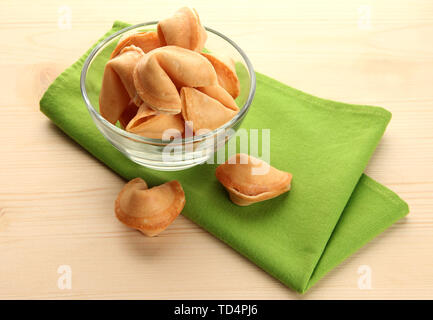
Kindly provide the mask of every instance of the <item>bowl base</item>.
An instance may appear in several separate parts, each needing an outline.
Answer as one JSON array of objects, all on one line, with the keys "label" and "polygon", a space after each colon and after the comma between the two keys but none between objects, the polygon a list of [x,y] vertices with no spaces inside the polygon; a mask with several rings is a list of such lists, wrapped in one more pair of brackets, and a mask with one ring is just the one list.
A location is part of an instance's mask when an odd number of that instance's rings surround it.
[{"label": "bowl base", "polygon": [[186,161],[171,162],[155,161],[144,160],[141,158],[135,157],[131,155],[127,155],[129,159],[138,164],[151,169],[161,171],[178,171],[190,168],[195,166],[201,164],[205,163],[210,157],[209,155],[204,157],[196,158]]}]

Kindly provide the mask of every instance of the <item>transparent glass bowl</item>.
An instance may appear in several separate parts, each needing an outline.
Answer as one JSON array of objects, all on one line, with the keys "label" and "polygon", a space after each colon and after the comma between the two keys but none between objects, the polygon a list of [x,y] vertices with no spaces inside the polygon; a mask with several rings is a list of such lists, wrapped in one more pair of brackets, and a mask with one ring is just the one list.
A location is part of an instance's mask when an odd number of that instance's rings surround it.
[{"label": "transparent glass bowl", "polygon": [[236,63],[236,69],[241,85],[240,94],[236,101],[240,109],[239,113],[231,120],[219,128],[202,135],[180,139],[170,140],[151,139],[125,131],[120,127],[112,124],[99,114],[99,95],[105,66],[111,53],[123,35],[147,30],[156,30],[157,21],[153,21],[136,25],[123,29],[100,42],[90,53],[83,66],[80,82],[81,92],[86,105],[93,120],[99,130],[109,142],[127,157],[138,164],[154,169],[167,171],[186,169],[205,162],[211,157],[216,150],[222,147],[234,136],[242,121],[248,112],[254,96],[256,84],[255,75],[252,65],[245,53],[231,40],[217,31],[207,28],[208,34],[208,39],[206,43],[206,50],[231,57]]}]

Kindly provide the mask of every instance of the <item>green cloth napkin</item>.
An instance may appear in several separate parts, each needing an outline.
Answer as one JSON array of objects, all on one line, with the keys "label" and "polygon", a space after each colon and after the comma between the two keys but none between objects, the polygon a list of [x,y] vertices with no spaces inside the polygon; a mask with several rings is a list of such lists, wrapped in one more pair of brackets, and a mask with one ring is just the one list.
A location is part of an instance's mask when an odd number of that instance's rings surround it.
[{"label": "green cloth napkin", "polygon": [[[180,181],[186,193],[186,205],[182,213],[239,252],[288,286],[301,293],[306,291],[329,271],[381,232],[408,213],[408,205],[391,191],[362,173],[392,116],[389,112],[379,107],[352,105],[321,99],[292,88],[257,72],[257,89],[253,104],[242,125],[243,128],[271,128],[271,165],[293,174],[292,191],[273,199],[246,207],[236,206],[230,201],[226,192],[214,176],[216,165],[204,164],[181,172],[159,172],[139,166],[125,157],[104,138],[93,123],[80,94],[79,81],[81,68],[90,50],[58,77],[46,92],[40,102],[41,111],[66,133],[114,171],[126,179],[141,177],[151,185],[156,185],[175,179]],[[112,29],[101,39],[129,25],[121,22],[115,22]]]}]

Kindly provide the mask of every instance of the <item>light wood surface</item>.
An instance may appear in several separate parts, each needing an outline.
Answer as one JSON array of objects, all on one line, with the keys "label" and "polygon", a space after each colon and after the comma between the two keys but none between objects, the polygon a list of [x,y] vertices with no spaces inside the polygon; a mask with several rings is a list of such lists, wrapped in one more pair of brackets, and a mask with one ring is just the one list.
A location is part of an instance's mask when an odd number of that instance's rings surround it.
[{"label": "light wood surface", "polygon": [[[183,4],[179,1],[10,1],[1,0],[0,5],[0,100],[1,138],[0,173],[0,298],[140,298],[151,299],[168,298],[191,299],[204,298],[323,299],[433,298],[433,1],[383,0],[343,1],[192,1],[183,3],[197,8],[204,23],[230,36],[247,52],[256,69],[294,87],[322,97],[347,102],[384,106],[393,113],[393,118],[366,171],[371,176],[395,191],[410,204],[411,214],[397,223],[340,265],[303,296],[296,294],[208,233],[181,215],[160,237],[150,239],[120,224],[113,215],[113,202],[124,181],[87,153],[55,127],[39,110],[39,99],[50,83],[97,39],[108,30],[115,19],[136,23],[165,17]],[[62,265],[69,265],[72,271],[72,289],[59,289],[57,269]],[[360,289],[358,269],[364,265],[371,269],[372,289]]]}]

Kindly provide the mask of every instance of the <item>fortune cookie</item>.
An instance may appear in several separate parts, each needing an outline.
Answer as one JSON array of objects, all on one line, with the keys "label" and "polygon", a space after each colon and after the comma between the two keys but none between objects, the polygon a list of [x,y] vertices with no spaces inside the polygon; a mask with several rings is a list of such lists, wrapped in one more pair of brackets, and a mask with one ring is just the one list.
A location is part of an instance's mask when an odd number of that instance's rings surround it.
[{"label": "fortune cookie", "polygon": [[223,88],[219,85],[213,85],[215,86],[199,87],[197,88],[198,90],[212,98],[216,99],[220,102],[225,106],[235,111],[238,111],[239,109],[235,101],[229,93]]},{"label": "fortune cookie", "polygon": [[191,122],[194,134],[199,131],[203,132],[205,130],[212,130],[216,129],[224,124],[234,117],[238,113],[238,109],[234,110],[235,109],[225,106],[224,104],[210,96],[194,88],[186,87],[181,88],[182,111],[182,115],[185,121]]},{"label": "fortune cookie", "polygon": [[119,121],[123,128],[125,129],[128,124],[136,115],[139,109],[132,99],[122,113],[119,118]]},{"label": "fortune cookie", "polygon": [[127,131],[146,137],[156,139],[163,139],[168,140],[172,137],[177,138],[181,138],[185,130],[185,122],[180,114],[173,115],[169,114],[157,114],[157,112],[150,108],[143,102],[134,118],[132,118],[126,127]]},{"label": "fortune cookie", "polygon": [[100,113],[105,119],[114,124],[115,124],[128,105],[130,101],[136,94],[133,77],[133,71],[138,61],[145,53],[139,48],[132,45],[122,49],[118,56],[108,61],[105,67],[99,101],[100,109]]},{"label": "fortune cookie", "polygon": [[234,61],[231,58],[223,56],[217,56],[213,54],[205,53],[201,54],[206,57],[212,64],[217,74],[218,82],[234,99],[238,97],[240,92],[240,83],[236,73]]},{"label": "fortune cookie", "polygon": [[162,46],[169,45],[173,45],[199,52],[202,50],[207,39],[207,34],[201,23],[198,15],[196,11],[187,7],[183,7],[175,12],[174,15],[159,22],[157,28],[158,36]]},{"label": "fortune cookie", "polygon": [[278,170],[265,162],[245,154],[236,154],[230,158],[227,162],[218,166],[215,173],[217,178],[220,182],[227,190],[232,202],[240,206],[246,206],[258,202],[276,197],[290,190],[292,177],[290,173]]},{"label": "fortune cookie", "polygon": [[202,87],[216,85],[218,80],[214,68],[208,60],[196,52],[175,46],[166,46],[153,50],[141,58],[134,69],[133,76],[135,87],[140,98],[144,102],[151,108],[162,113],[173,114],[177,114],[181,112],[181,100],[179,95],[178,88],[185,87]]},{"label": "fortune cookie", "polygon": [[160,233],[170,225],[182,210],[185,204],[185,194],[179,182],[174,180],[158,186],[148,189],[147,184],[140,178],[135,178],[127,183],[120,192],[115,202],[115,213],[117,217],[121,222],[130,227],[139,230],[144,234],[148,236],[154,236]]},{"label": "fortune cookie", "polygon": [[141,49],[144,53],[148,53],[148,52],[161,46],[158,36],[156,32],[151,31],[149,32],[143,32],[135,33],[122,37],[113,51],[110,58],[116,57],[121,51],[125,47],[133,45]]}]

